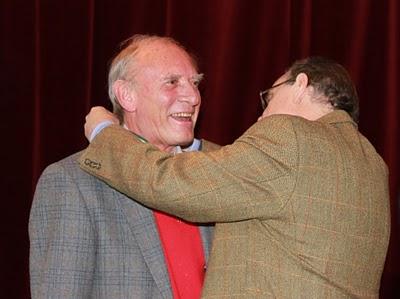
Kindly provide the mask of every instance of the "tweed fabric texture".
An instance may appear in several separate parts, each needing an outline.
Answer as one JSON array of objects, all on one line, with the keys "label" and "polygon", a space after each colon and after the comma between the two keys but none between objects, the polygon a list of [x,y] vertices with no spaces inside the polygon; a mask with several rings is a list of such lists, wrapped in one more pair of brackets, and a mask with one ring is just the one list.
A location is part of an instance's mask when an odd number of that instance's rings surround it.
[{"label": "tweed fabric texture", "polygon": [[[109,183],[117,189],[147,205],[179,216],[187,220],[201,222],[217,221],[202,298],[378,298],[380,278],[382,273],[390,234],[390,220],[387,166],[366,138],[362,136],[348,114],[339,110],[328,114],[316,121],[309,121],[299,117],[284,115],[274,115],[256,123],[231,145],[207,153],[201,152],[173,156],[157,151],[154,147],[131,140],[129,133],[116,126],[109,127],[98,135],[81,157],[81,167]],[[90,160],[99,163],[99,168],[90,167]]]},{"label": "tweed fabric texture", "polygon": [[[30,277],[32,298],[172,298],[171,287],[162,249],[152,211],[111,188],[103,182],[81,170],[77,161],[82,153],[77,153],[47,167],[39,179],[34,198],[29,222],[30,248]],[[212,229],[209,225],[200,228],[206,258],[211,247]],[[213,144],[204,141],[203,147],[216,148]]]}]

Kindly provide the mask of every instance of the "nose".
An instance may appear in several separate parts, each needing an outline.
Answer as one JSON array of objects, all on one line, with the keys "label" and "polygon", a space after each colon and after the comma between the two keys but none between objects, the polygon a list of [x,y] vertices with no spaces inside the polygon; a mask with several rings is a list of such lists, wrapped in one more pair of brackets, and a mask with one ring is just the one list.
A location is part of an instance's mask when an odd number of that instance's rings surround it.
[{"label": "nose", "polygon": [[190,103],[188,104],[195,106],[200,104],[201,99],[199,91],[197,85],[196,85],[188,80],[184,82],[181,86],[181,88],[179,98],[180,101]]}]

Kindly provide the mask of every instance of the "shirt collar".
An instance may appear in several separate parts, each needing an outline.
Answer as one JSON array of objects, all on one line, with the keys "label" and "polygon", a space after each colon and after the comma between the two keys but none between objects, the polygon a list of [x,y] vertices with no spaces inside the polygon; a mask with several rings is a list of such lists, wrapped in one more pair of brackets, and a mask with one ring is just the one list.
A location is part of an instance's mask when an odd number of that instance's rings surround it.
[{"label": "shirt collar", "polygon": [[[176,146],[173,152],[174,154],[178,153],[195,151],[199,151],[201,146],[201,141],[198,139],[194,138],[194,139],[191,145],[187,147],[183,148],[180,145]],[[147,143],[147,140],[143,137],[131,131],[133,133],[134,133],[139,140],[144,143]],[[123,127],[128,130],[130,131],[128,127],[124,124]]]},{"label": "shirt collar", "polygon": [[176,146],[174,152],[175,153],[189,152],[194,151],[198,151],[200,148],[201,142],[200,140],[195,138],[190,146],[187,147],[182,149],[182,147],[180,146]]}]

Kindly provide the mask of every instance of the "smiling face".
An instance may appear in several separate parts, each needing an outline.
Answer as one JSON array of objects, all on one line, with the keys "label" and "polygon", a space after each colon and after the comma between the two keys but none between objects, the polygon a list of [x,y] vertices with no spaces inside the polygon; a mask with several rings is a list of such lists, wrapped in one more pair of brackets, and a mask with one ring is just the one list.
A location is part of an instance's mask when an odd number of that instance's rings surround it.
[{"label": "smiling face", "polygon": [[198,85],[202,76],[198,73],[189,56],[186,52],[174,44],[160,41],[156,41],[141,46],[135,58],[133,79],[131,91],[135,103],[133,111],[125,114],[125,122],[129,129],[145,138],[160,149],[166,151],[172,151],[176,145],[186,146],[190,144],[194,137],[194,130],[198,115],[201,101]]}]

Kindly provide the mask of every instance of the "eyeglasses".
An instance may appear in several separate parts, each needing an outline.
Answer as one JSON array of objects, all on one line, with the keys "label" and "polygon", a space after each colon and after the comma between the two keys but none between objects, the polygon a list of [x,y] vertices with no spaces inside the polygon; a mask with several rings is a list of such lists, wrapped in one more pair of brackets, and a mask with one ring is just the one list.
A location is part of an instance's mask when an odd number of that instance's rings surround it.
[{"label": "eyeglasses", "polygon": [[293,79],[289,79],[277,84],[276,84],[269,88],[259,93],[261,102],[262,110],[265,110],[268,105],[269,101],[270,101],[269,97],[269,93],[271,90],[284,84],[286,84],[290,82],[294,82],[294,80]]}]

